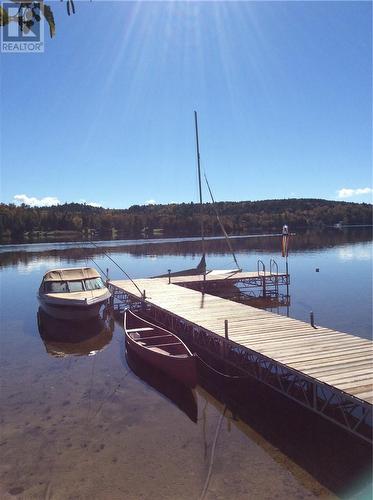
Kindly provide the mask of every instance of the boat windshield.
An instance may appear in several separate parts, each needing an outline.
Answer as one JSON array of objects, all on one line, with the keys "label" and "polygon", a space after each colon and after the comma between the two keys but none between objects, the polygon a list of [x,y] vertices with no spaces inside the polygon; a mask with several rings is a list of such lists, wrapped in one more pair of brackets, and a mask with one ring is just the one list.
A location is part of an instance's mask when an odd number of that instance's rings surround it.
[{"label": "boat windshield", "polygon": [[68,287],[70,292],[75,292],[84,291],[83,285],[82,281],[68,281]]},{"label": "boat windshield", "polygon": [[86,290],[95,290],[100,289],[105,287],[105,286],[100,276],[96,278],[87,279],[84,281]]},{"label": "boat windshield", "polygon": [[101,278],[97,277],[98,278],[85,279],[84,281],[80,280],[68,281],[45,281],[44,286],[45,293],[61,293],[78,292],[96,290],[106,288]]},{"label": "boat windshield", "polygon": [[83,282],[79,280],[74,281],[48,281],[44,283],[44,289],[46,293],[60,293],[79,292],[84,291]]},{"label": "boat windshield", "polygon": [[48,281],[44,283],[44,289],[46,293],[68,293],[69,291],[68,286],[66,280],[65,282],[57,281]]}]

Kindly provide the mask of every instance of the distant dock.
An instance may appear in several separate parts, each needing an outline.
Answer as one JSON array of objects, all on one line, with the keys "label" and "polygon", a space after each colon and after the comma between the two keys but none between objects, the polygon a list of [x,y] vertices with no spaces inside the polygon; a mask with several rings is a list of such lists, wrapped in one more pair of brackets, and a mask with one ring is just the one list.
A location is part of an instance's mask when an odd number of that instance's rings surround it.
[{"label": "distant dock", "polygon": [[367,441],[372,442],[373,364],[372,341],[323,327],[314,327],[307,323],[206,293],[204,285],[221,283],[228,287],[240,282],[263,287],[265,292],[281,284],[288,284],[288,275],[278,273],[258,273],[233,272],[226,274],[215,272],[202,276],[186,276],[167,278],[140,279],[135,281],[138,288],[129,280],[110,280],[109,284],[115,305],[119,308],[124,306],[139,305],[167,328],[177,332],[201,350],[262,382],[320,415]]}]

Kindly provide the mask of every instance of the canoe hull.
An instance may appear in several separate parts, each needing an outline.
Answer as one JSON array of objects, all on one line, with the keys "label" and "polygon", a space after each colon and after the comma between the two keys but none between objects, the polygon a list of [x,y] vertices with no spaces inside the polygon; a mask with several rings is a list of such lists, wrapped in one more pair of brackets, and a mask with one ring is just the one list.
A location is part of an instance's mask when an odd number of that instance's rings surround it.
[{"label": "canoe hull", "polygon": [[179,341],[178,345],[182,344],[185,349],[182,355],[165,354],[153,349],[152,346],[145,346],[140,344],[131,337],[126,326],[128,314],[132,314],[132,321],[134,315],[130,311],[126,311],[125,316],[125,335],[126,347],[129,352],[136,355],[145,362],[161,371],[184,385],[193,389],[197,384],[197,367],[196,358],[179,338],[171,332],[158,327],[147,321],[140,318],[138,319],[143,322],[138,324],[152,325],[155,336],[165,334],[175,337],[175,342]]},{"label": "canoe hull", "polygon": [[145,362],[148,363],[179,382],[188,387],[193,388],[197,385],[196,358],[193,356],[181,359],[172,357],[166,357],[161,354],[153,352],[146,348],[139,345],[127,336],[126,337],[126,346],[128,351],[134,353]]}]

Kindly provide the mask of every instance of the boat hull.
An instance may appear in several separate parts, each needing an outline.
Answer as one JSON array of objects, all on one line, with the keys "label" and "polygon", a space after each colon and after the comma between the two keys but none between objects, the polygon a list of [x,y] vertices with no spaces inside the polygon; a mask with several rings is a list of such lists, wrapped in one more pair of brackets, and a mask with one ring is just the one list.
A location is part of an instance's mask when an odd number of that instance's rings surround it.
[{"label": "boat hull", "polygon": [[101,307],[107,299],[100,302],[88,305],[80,305],[78,306],[54,304],[49,302],[41,297],[39,297],[40,308],[41,307],[45,313],[54,318],[58,319],[74,321],[81,321],[99,316]]},{"label": "boat hull", "polygon": [[127,349],[130,353],[134,353],[144,361],[150,364],[164,373],[188,387],[193,388],[197,385],[196,361],[194,356],[183,359],[179,359],[171,357],[166,357],[160,354],[151,351],[139,345],[126,336],[126,345]]},{"label": "boat hull", "polygon": [[130,314],[135,317],[131,312],[127,311],[125,315],[125,335],[126,347],[129,353],[133,353],[145,362],[149,364],[188,387],[193,388],[197,385],[197,367],[196,358],[175,334],[156,326],[145,320],[140,319],[144,325],[153,325],[155,336],[165,334],[172,336],[184,346],[183,354],[179,355],[166,354],[158,351],[161,349],[154,350],[154,346],[145,346],[140,344],[132,338],[128,331],[126,316]]}]

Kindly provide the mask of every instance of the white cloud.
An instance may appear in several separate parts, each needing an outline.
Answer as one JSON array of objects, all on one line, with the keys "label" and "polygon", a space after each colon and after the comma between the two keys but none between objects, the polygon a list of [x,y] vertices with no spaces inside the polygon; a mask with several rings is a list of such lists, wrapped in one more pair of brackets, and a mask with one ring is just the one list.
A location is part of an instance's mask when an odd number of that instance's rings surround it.
[{"label": "white cloud", "polygon": [[80,203],[88,205],[94,207],[102,207],[102,204],[95,202],[89,202],[84,199],[80,199],[79,202]]},{"label": "white cloud", "polygon": [[373,189],[368,187],[364,188],[356,188],[358,189],[344,188],[338,190],[338,197],[341,198],[349,198],[355,196],[371,194],[373,193]]},{"label": "white cloud", "polygon": [[41,198],[31,197],[30,197],[25,194],[18,194],[14,196],[14,200],[17,202],[32,206],[48,206],[57,205],[61,203],[58,199],[59,198],[49,196]]},{"label": "white cloud", "polygon": [[156,203],[156,201],[152,199],[145,201],[145,205],[155,205]]}]

